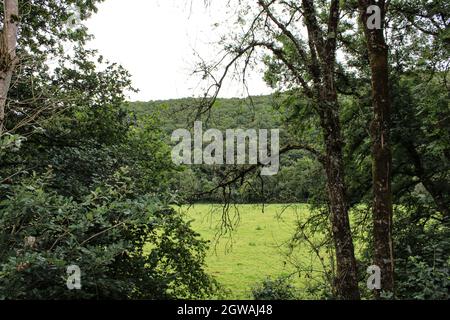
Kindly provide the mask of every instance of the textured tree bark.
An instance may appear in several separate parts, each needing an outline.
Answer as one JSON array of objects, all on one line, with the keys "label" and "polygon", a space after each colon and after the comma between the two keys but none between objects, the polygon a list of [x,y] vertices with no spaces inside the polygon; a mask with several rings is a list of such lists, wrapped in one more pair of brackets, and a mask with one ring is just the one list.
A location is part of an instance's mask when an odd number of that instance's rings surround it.
[{"label": "textured tree bark", "polygon": [[335,287],[339,299],[354,300],[361,299],[358,285],[356,261],[348,213],[348,205],[346,197],[346,190],[343,154],[342,150],[343,146],[339,116],[340,110],[335,83],[336,41],[339,18],[339,1],[335,0],[331,1],[328,19],[328,29],[325,36],[318,24],[313,0],[303,0],[302,4],[309,36],[309,44],[314,68],[311,73],[318,102],[320,122],[323,130],[326,153],[325,158],[325,169],[327,177],[327,189],[330,206],[332,231],[336,255],[336,272]]},{"label": "textured tree bark", "polygon": [[346,195],[346,189],[344,175],[344,170],[340,124],[337,113],[328,108],[323,115],[322,125],[325,131],[325,139],[326,149],[325,166],[327,178],[327,188],[330,205],[332,230],[336,254],[336,269],[337,275],[335,281],[335,286],[340,299],[352,300],[356,300],[360,299],[360,295],[358,285],[356,259],[355,259],[353,242],[351,233]]},{"label": "textured tree bark", "polygon": [[394,292],[394,267],[392,239],[392,217],[393,213],[392,204],[391,179],[392,157],[390,145],[390,107],[389,84],[388,51],[384,36],[383,29],[369,29],[367,22],[368,18],[367,8],[371,5],[377,5],[380,9],[381,26],[383,26],[385,10],[385,1],[359,0],[360,12],[369,54],[372,82],[372,100],[374,112],[370,130],[372,141],[373,199],[373,224],[374,246],[374,262],[381,270],[381,290]]},{"label": "textured tree bark", "polygon": [[18,22],[19,13],[18,0],[4,0],[4,17],[3,29],[0,35],[0,136],[4,133],[5,111],[6,103],[14,69],[17,63],[16,48],[17,44]]},{"label": "textured tree bark", "polygon": [[346,189],[344,175],[344,165],[342,148],[343,144],[341,133],[339,114],[340,110],[335,83],[336,49],[338,24],[340,15],[339,0],[331,0],[329,8],[327,30],[323,29],[317,18],[316,6],[313,0],[302,0],[302,11],[308,35],[307,44],[310,52],[303,48],[302,43],[269,9],[270,4],[263,0],[258,0],[259,5],[266,10],[269,17],[286,37],[291,40],[300,58],[306,62],[306,68],[305,72],[312,81],[310,86],[302,73],[289,63],[289,58],[280,50],[274,50],[271,45],[265,45],[296,75],[305,91],[306,95],[316,103],[321,126],[323,132],[326,154],[322,157],[326,173],[328,197],[330,209],[332,232],[336,254],[336,266],[337,272],[334,287],[339,299],[360,299],[357,277],[356,262],[348,214],[348,206],[346,198]]}]

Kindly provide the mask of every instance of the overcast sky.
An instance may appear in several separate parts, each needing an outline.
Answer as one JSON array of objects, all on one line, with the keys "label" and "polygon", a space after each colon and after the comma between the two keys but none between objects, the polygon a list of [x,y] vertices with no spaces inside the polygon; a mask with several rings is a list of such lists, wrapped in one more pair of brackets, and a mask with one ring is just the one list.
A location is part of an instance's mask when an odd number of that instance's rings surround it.
[{"label": "overcast sky", "polygon": [[[130,95],[130,99],[143,101],[185,97],[198,96],[202,94],[202,87],[197,78],[190,76],[195,68],[195,63],[199,61],[195,56],[194,51],[206,59],[212,59],[219,50],[211,44],[219,40],[220,32],[213,27],[215,23],[221,23],[222,30],[226,30],[227,9],[224,4],[227,1],[220,1],[205,9],[204,0],[107,0],[99,6],[99,11],[86,23],[90,31],[96,38],[90,43],[90,47],[95,48],[110,61],[120,63],[131,73],[134,86],[139,89],[139,93]],[[248,80],[251,95],[265,94],[271,92],[261,79],[262,75],[255,71]],[[221,97],[236,97],[245,95],[245,91],[239,81],[229,81],[222,91]]]}]

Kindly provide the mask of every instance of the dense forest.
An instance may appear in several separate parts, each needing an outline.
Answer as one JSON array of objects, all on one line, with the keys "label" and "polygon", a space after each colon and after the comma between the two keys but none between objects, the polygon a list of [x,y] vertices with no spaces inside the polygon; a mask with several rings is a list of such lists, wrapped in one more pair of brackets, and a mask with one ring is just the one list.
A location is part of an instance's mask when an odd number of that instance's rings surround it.
[{"label": "dense forest", "polygon": [[[218,61],[200,61],[197,71],[207,83],[204,96],[163,101],[129,102],[126,93],[134,90],[129,73],[122,66],[108,61],[86,45],[91,36],[82,22],[97,11],[97,0],[4,0],[0,5],[0,299],[209,299],[226,297],[220,283],[208,272],[204,261],[211,244],[202,238],[178,208],[200,203],[220,205],[222,236],[239,227],[239,219],[233,219],[233,207],[242,204],[308,204],[309,214],[298,219],[290,247],[306,243],[323,263],[321,277],[311,280],[302,296],[326,299],[450,299],[450,119],[449,92],[450,4],[443,0],[276,1],[231,1],[236,8],[236,24],[219,44],[223,57]],[[178,129],[193,130],[195,121],[202,121],[204,129],[280,129],[280,168],[276,175],[261,175],[262,163],[245,164],[177,165],[172,160],[173,132]],[[264,66],[264,80],[274,91],[272,95],[226,99],[219,97],[224,82],[235,71],[245,86],[245,74],[253,66]],[[289,283],[265,281],[255,299],[297,299],[289,294]],[[82,269],[81,290],[69,290],[66,285],[68,265]],[[366,280],[371,266],[382,276],[371,288]],[[79,8],[81,23],[74,28],[70,23],[72,6]]]}]

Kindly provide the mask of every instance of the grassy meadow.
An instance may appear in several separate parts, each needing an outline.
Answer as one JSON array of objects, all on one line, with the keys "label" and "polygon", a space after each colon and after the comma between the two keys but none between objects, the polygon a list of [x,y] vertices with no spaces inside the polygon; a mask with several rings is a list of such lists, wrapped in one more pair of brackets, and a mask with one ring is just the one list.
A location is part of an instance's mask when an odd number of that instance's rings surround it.
[{"label": "grassy meadow", "polygon": [[285,254],[289,251],[287,243],[293,236],[297,221],[305,219],[309,213],[307,205],[300,204],[292,205],[268,205],[263,208],[261,205],[238,205],[230,207],[230,217],[233,225],[237,224],[232,232],[225,235],[219,236],[222,228],[222,206],[203,204],[189,207],[183,207],[179,208],[191,223],[194,230],[198,232],[203,239],[211,241],[210,248],[207,258],[207,271],[217,279],[228,292],[227,298],[234,299],[245,299],[251,298],[251,287],[268,277],[275,278],[279,276],[292,275],[291,281],[298,289],[300,294],[304,285],[306,273],[299,276],[296,272],[295,264],[301,263],[304,268],[311,268],[310,275],[316,275],[321,269],[318,261],[306,242],[297,245],[294,254],[289,257]]}]

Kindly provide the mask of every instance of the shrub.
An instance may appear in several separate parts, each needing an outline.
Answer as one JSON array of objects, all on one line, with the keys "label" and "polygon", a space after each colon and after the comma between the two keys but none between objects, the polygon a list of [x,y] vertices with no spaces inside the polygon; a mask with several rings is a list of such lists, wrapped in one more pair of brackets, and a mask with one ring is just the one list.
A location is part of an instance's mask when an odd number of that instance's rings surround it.
[{"label": "shrub", "polygon": [[[50,178],[35,178],[20,185],[12,186],[8,197],[0,202],[0,299],[148,299],[199,298],[206,297],[214,291],[214,283],[204,271],[203,266],[207,246],[181,217],[177,212],[167,207],[155,198],[146,195],[134,199],[129,196],[128,181],[119,175],[115,184],[96,188],[80,202],[45,189]],[[70,265],[78,265],[81,270],[81,290],[68,290],[66,269]]]},{"label": "shrub", "polygon": [[279,277],[275,279],[268,278],[263,281],[252,289],[252,295],[255,300],[295,300],[296,298],[295,287],[289,284],[289,278],[285,277]]},{"label": "shrub", "polygon": [[435,212],[430,208],[426,206],[426,199],[424,195],[419,199],[411,199],[413,205],[406,210],[397,210],[396,217],[394,235],[395,273],[396,287],[395,294],[395,298],[400,299],[448,299],[450,296],[450,257],[449,253],[450,243],[450,229],[447,223],[435,218]]},{"label": "shrub", "polygon": [[419,257],[409,257],[406,269],[409,276],[399,283],[399,291],[403,297],[410,299],[429,300],[448,300],[450,297],[449,288],[450,290],[450,258],[446,267],[438,267],[429,265]]}]

